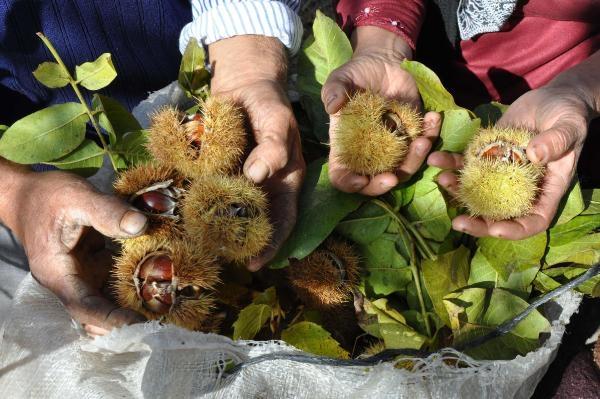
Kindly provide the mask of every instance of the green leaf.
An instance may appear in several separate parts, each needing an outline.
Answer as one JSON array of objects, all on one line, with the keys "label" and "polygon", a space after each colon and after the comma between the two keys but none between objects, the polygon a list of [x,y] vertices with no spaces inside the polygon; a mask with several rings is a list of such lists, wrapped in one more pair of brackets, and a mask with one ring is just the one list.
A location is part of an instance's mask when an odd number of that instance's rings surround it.
[{"label": "green leaf", "polygon": [[9,127],[5,125],[0,125],[0,140],[7,129],[8,130]]},{"label": "green leaf", "polygon": [[86,125],[88,118],[84,107],[79,103],[65,103],[48,107],[27,116],[17,121],[4,133],[0,142],[0,156],[17,163],[30,164],[55,160],[68,154],[79,146],[84,140]]},{"label": "green leaf", "polygon": [[317,81],[315,72],[316,68],[311,59],[307,54],[314,45],[314,36],[310,35],[304,42],[298,58],[298,73],[297,86],[300,96],[300,102],[312,126],[311,131],[318,140],[325,143],[329,141],[329,116],[326,112],[321,97],[321,92],[322,84]]},{"label": "green leaf", "polygon": [[573,240],[564,245],[556,246],[550,246],[547,254],[546,255],[545,262],[550,266],[560,263],[570,262],[588,265],[591,265],[600,261],[600,232],[583,236]]},{"label": "green leaf", "polygon": [[522,271],[534,266],[539,266],[545,251],[547,242],[547,236],[545,231],[523,240],[507,240],[491,237],[479,238],[478,243],[483,255],[484,255],[502,279],[508,280],[511,273],[515,271]]},{"label": "green leaf", "polygon": [[444,151],[455,152],[462,153],[473,136],[480,129],[480,119],[474,119],[472,120],[467,110],[461,109],[452,109],[444,112],[443,123],[441,129],[439,150]]},{"label": "green leaf", "polygon": [[190,39],[183,54],[178,77],[179,84],[188,95],[196,96],[200,96],[204,88],[209,84],[210,78],[210,74],[205,65],[206,56],[203,48],[200,46],[195,38],[190,38]]},{"label": "green leaf", "polygon": [[509,106],[498,102],[493,101],[486,104],[482,104],[476,107],[474,110],[475,115],[481,119],[481,123],[483,127],[493,126],[502,116]]},{"label": "green leaf", "polygon": [[[444,300],[454,335],[454,344],[468,342],[474,338],[488,333],[493,328],[514,317],[527,308],[528,303],[524,300],[504,289],[466,288],[464,290],[447,295]],[[549,331],[550,323],[535,309],[507,335],[492,340],[476,348],[468,349],[466,353],[480,359],[510,359],[518,354],[523,355],[537,348],[540,334]]]},{"label": "green leaf", "polygon": [[578,216],[566,223],[555,226],[549,230],[550,238],[549,244],[551,247],[560,246],[567,244],[594,231],[600,227],[600,214],[590,215]]},{"label": "green leaf", "polygon": [[264,304],[251,304],[240,311],[238,318],[233,324],[233,339],[236,340],[242,339],[246,340],[253,339],[256,335],[265,325],[271,316],[271,306]]},{"label": "green leaf", "polygon": [[363,306],[363,311],[359,316],[359,325],[369,334],[384,340],[386,348],[391,349],[403,349],[407,348],[420,349],[426,341],[426,337],[422,335],[406,324],[406,320],[402,314],[391,306],[387,298],[382,298],[372,302],[365,298]]},{"label": "green leaf", "polygon": [[429,167],[424,171],[422,178],[415,185],[415,191],[413,199],[406,209],[408,218],[424,237],[440,242],[442,242],[451,229],[451,220],[448,214],[446,203],[442,193],[435,179],[440,170],[439,168]]},{"label": "green leaf", "polygon": [[267,305],[271,308],[277,307],[278,302],[277,295],[275,287],[270,287],[263,292],[257,294],[254,298],[252,304],[262,304]]},{"label": "green leaf", "polygon": [[42,62],[36,69],[33,73],[34,77],[41,83],[47,87],[52,88],[60,88],[65,86],[69,84],[70,78],[69,72],[62,68],[58,63],[52,62]]},{"label": "green leaf", "polygon": [[584,200],[585,208],[581,215],[597,214],[600,213],[600,189],[594,189],[592,190],[588,189],[586,190],[582,190],[582,195]]},{"label": "green leaf", "polygon": [[140,131],[142,127],[132,114],[117,101],[109,97],[98,94],[94,94],[92,101],[92,105],[95,111],[100,111],[98,119],[100,125],[109,135],[110,144],[115,146],[125,133],[133,131]]},{"label": "green leaf", "polygon": [[320,326],[314,323],[307,321],[303,321],[292,325],[283,331],[282,330],[281,339],[293,346],[303,351],[317,355],[340,359],[349,359],[349,353],[342,348],[336,340],[332,338],[330,333]]},{"label": "green leaf", "polygon": [[394,292],[402,292],[406,290],[406,286],[412,281],[412,276],[411,271],[405,258],[398,253],[396,249],[396,237],[392,235],[386,234],[381,236],[376,240],[368,244],[359,246],[367,274],[365,281],[367,285],[371,288],[376,295],[388,295]]},{"label": "green leaf", "polygon": [[436,261],[427,259],[422,262],[422,273],[426,288],[436,312],[446,325],[450,325],[446,309],[443,300],[446,295],[456,290],[466,286],[469,278],[469,263],[470,251],[462,245],[455,250],[439,256]]},{"label": "green leaf", "polygon": [[562,285],[544,273],[540,271],[536,276],[534,281],[534,285],[537,290],[543,293],[545,293],[555,289]]},{"label": "green leaf", "polygon": [[404,60],[401,65],[403,69],[410,73],[416,82],[426,111],[435,111],[439,112],[454,109],[461,109],[455,103],[453,97],[443,86],[440,80],[435,73],[424,65],[416,61]]},{"label": "green leaf", "polygon": [[304,69],[299,77],[299,83],[300,87],[313,87],[312,78],[322,86],[331,72],[351,59],[353,53],[350,41],[335,21],[334,21],[318,10],[313,25],[313,40],[308,40],[305,44],[301,56],[307,58],[309,62],[302,64],[309,69]]},{"label": "green leaf", "polygon": [[287,266],[290,258],[301,259],[309,254],[330,235],[340,220],[359,207],[365,198],[357,194],[349,194],[339,191],[332,186],[329,180],[327,163],[321,158],[308,165],[305,178],[299,200],[297,223],[290,236],[279,251],[269,267],[274,268],[281,268]]},{"label": "green leaf", "polygon": [[520,271],[513,271],[506,280],[501,277],[482,253],[480,249],[478,249],[471,261],[471,264],[468,285],[483,284],[491,288],[505,288],[511,290],[522,298],[527,299],[531,291],[531,285],[541,266],[537,265]]},{"label": "green leaf", "polygon": [[[572,266],[558,267],[548,269],[544,271],[548,276],[564,284],[586,272],[589,268],[585,267],[580,267],[586,265],[578,265],[576,264]],[[600,284],[600,275],[591,278],[577,286],[576,289],[581,292],[588,295],[594,295],[597,285]]]},{"label": "green leaf", "polygon": [[152,158],[146,148],[145,144],[147,143],[148,135],[146,130],[140,130],[136,131],[132,131],[125,133],[113,148],[113,151],[117,153],[124,158],[127,167],[141,164],[149,162]]},{"label": "green leaf", "polygon": [[387,228],[391,219],[388,213],[380,207],[370,202],[366,202],[356,211],[351,213],[337,225],[336,232],[345,237],[359,244],[367,244],[375,240],[383,234]]},{"label": "green leaf", "polygon": [[107,86],[116,78],[117,74],[111,58],[111,54],[107,53],[103,53],[94,62],[87,62],[81,65],[76,66],[75,77],[78,83],[89,90],[98,90]]},{"label": "green leaf", "polygon": [[569,221],[585,210],[585,206],[579,182],[577,178],[575,178],[572,183],[567,196],[564,196],[559,206],[557,214],[558,218],[555,225],[559,225]]},{"label": "green leaf", "polygon": [[84,176],[89,176],[95,173],[102,166],[105,152],[104,152],[103,148],[99,147],[93,140],[85,139],[79,147],[66,156],[51,162],[46,163],[52,165],[64,170],[69,170]]}]

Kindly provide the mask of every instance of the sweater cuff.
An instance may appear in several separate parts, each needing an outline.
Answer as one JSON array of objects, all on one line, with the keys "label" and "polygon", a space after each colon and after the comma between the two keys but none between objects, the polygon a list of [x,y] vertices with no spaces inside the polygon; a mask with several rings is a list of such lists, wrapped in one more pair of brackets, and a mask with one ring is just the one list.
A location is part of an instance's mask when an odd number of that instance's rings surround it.
[{"label": "sweater cuff", "polygon": [[397,34],[402,37],[414,51],[416,44],[425,15],[426,6],[424,0],[409,0],[405,1],[389,0],[340,0],[337,7],[337,11],[341,19],[342,27],[349,33],[358,26],[374,26],[382,28]]},{"label": "sweater cuff", "polygon": [[252,34],[278,38],[286,48],[287,47],[292,55],[296,54],[300,48],[303,29],[300,17],[291,8],[279,1],[244,0],[246,1],[221,3],[205,11],[195,12],[199,9],[194,7],[194,20],[183,28],[180,35],[179,44],[180,52],[184,52],[190,38],[195,38],[204,45],[208,45],[219,40],[235,36]]}]

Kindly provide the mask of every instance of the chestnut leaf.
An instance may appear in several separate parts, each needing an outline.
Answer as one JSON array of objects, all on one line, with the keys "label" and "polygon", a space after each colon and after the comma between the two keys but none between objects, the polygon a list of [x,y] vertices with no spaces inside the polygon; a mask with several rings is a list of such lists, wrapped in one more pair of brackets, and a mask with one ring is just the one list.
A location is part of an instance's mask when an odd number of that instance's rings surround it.
[{"label": "chestnut leaf", "polygon": [[33,73],[34,77],[41,83],[47,87],[52,88],[61,88],[65,86],[70,82],[71,78],[68,72],[56,62],[42,62],[36,69]]},{"label": "chestnut leaf", "polygon": [[117,74],[111,59],[111,54],[107,53],[103,53],[94,62],[87,62],[81,65],[76,66],[75,73],[76,81],[81,85],[89,90],[98,90],[107,86],[116,78]]},{"label": "chestnut leaf", "polygon": [[66,155],[73,151],[83,142],[88,118],[85,108],[82,104],[70,102],[51,106],[29,115],[17,121],[8,129],[4,133],[0,141],[0,156],[17,163],[30,164],[53,161]]},{"label": "chestnut leaf", "polygon": [[60,169],[67,170],[85,176],[89,176],[93,174],[102,166],[104,157],[105,151],[92,140],[86,139],[79,147],[69,154],[59,159],[46,163],[52,165],[53,165]]}]

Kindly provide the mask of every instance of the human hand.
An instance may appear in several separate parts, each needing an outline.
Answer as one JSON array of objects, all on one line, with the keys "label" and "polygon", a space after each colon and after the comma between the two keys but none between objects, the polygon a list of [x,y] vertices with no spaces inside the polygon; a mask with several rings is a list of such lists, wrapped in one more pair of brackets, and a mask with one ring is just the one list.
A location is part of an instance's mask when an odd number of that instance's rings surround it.
[{"label": "human hand", "polygon": [[[19,239],[24,247],[33,277],[57,296],[74,319],[83,324],[86,331],[93,336],[106,334],[111,328],[146,320],[143,316],[131,310],[121,308],[102,294],[112,263],[111,253],[105,248],[104,236],[116,238],[129,238],[143,233],[147,223],[146,217],[118,198],[97,192],[86,180],[71,174],[62,172],[28,173],[19,178],[19,190],[12,190],[10,215],[6,215],[3,219]],[[7,210],[5,202],[2,206]]]},{"label": "human hand", "polygon": [[390,99],[395,99],[412,105],[416,108],[422,109],[420,96],[416,83],[410,74],[401,68],[400,64],[406,58],[410,58],[412,53],[410,47],[398,35],[380,28],[368,26],[357,28],[353,36],[354,52],[352,59],[331,73],[322,89],[322,100],[326,110],[330,117],[330,136],[329,177],[334,186],[343,192],[358,192],[365,195],[376,196],[385,193],[401,182],[409,179],[421,166],[439,134],[441,123],[440,115],[435,112],[427,112],[424,117],[424,131],[422,135],[411,142],[407,157],[394,173],[388,172],[372,176],[364,176],[353,173],[340,163],[337,157],[337,149],[334,144],[338,118],[335,114],[341,109],[348,99],[347,94],[357,90],[368,89]]},{"label": "human hand", "polygon": [[[572,87],[560,85],[550,85],[526,93],[514,102],[498,122],[496,126],[505,127],[510,126],[523,127],[538,133],[530,142],[526,150],[527,157],[531,162],[546,165],[545,175],[541,184],[540,194],[530,214],[510,220],[494,221],[480,217],[474,218],[467,215],[460,215],[453,220],[452,225],[455,230],[462,231],[477,237],[488,236],[516,240],[531,236],[547,229],[553,220],[562,197],[570,186],[587,132],[587,128],[592,116],[590,109],[586,102]],[[459,182],[456,175],[451,171],[462,168],[462,155],[434,151],[428,158],[428,164],[449,170],[438,175],[438,182],[451,194],[456,194]]]},{"label": "human hand", "polygon": [[305,164],[301,150],[299,131],[286,93],[287,65],[285,50],[277,39],[252,35],[244,35],[221,40],[209,45],[209,54],[214,73],[211,83],[211,91],[213,95],[230,97],[246,112],[256,145],[250,153],[243,167],[244,173],[247,177],[264,188],[270,200],[270,218],[274,228],[271,245],[260,255],[250,260],[247,266],[252,271],[258,270],[274,257],[277,251],[290,234],[296,220],[297,212],[297,201],[305,170]]}]

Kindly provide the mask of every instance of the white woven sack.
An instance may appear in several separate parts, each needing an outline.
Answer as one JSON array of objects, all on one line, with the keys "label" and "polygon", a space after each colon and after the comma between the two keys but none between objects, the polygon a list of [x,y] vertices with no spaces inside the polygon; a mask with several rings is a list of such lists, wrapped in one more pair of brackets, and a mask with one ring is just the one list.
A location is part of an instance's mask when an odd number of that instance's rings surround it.
[{"label": "white woven sack", "polygon": [[[5,323],[0,344],[0,398],[227,398],[526,398],[530,396],[556,354],[566,324],[579,305],[581,295],[568,291],[544,309],[552,320],[551,334],[540,349],[510,361],[476,361],[451,349],[417,360],[412,371],[396,369],[390,364],[382,364],[372,367],[349,367],[314,365],[287,360],[264,361],[243,368],[239,373],[229,375],[224,371],[227,360],[236,364],[269,353],[301,353],[283,342],[234,341],[222,336],[188,331],[171,325],[161,325],[155,322],[131,326],[116,330],[107,336],[93,340],[82,334],[58,300],[28,275],[20,285]],[[470,367],[455,368],[446,364],[443,360],[459,358]]]}]

